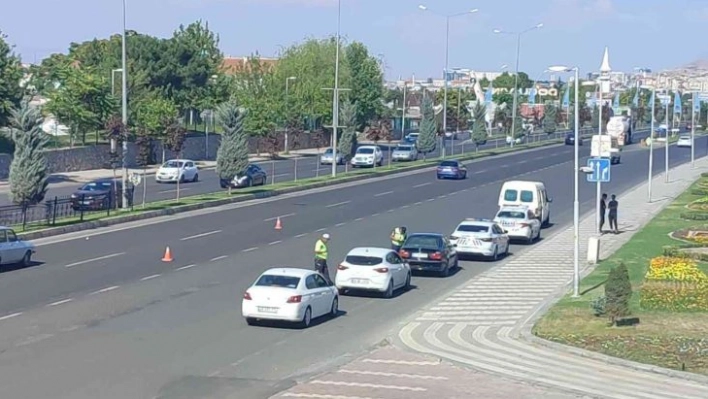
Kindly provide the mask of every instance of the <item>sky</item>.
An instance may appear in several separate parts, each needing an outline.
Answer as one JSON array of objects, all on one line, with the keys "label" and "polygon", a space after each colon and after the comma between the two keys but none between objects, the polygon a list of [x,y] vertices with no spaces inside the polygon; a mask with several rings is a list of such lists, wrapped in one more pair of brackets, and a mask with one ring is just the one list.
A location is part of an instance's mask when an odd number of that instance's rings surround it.
[{"label": "sky", "polygon": [[[708,0],[342,0],[341,34],[345,39],[360,41],[367,45],[372,54],[383,56],[387,79],[440,77],[445,64],[445,18],[441,16],[478,9],[478,13],[450,18],[449,66],[481,71],[497,71],[504,63],[513,69],[516,59],[516,36],[494,34],[492,30],[520,31],[543,22],[544,28],[523,34],[521,42],[520,69],[533,77],[540,76],[548,65],[580,66],[582,75],[599,69],[605,45],[609,47],[612,70],[630,71],[635,67],[649,68],[656,71],[681,66],[708,55]],[[178,26],[200,19],[209,23],[209,27],[220,35],[220,47],[226,56],[246,56],[256,52],[265,57],[276,56],[284,48],[310,38],[322,38],[335,34],[337,27],[337,0],[127,0],[127,29],[167,38]],[[120,31],[122,24],[122,0],[35,0],[31,1],[8,1],[0,15],[0,27],[26,63],[35,63],[52,53],[66,52],[70,43],[107,37]],[[417,8],[421,1],[430,9],[426,12]]]}]

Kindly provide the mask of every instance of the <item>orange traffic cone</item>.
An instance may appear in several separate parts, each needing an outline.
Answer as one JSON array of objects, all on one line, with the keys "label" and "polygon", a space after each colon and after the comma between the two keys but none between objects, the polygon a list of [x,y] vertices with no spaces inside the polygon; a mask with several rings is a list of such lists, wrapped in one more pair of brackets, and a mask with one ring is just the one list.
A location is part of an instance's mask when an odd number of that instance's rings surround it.
[{"label": "orange traffic cone", "polygon": [[172,262],[173,260],[169,246],[167,246],[163,257],[161,260],[164,262]]},{"label": "orange traffic cone", "polygon": [[275,230],[282,230],[282,225],[280,217],[279,217],[276,219]]}]

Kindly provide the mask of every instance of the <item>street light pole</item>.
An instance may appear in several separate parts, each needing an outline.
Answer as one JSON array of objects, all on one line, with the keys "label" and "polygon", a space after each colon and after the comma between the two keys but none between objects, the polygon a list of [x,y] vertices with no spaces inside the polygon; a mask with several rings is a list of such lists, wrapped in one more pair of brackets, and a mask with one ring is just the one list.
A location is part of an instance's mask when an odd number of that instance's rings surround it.
[{"label": "street light pole", "polygon": [[691,125],[691,167],[695,169],[695,134],[696,112],[696,104],[700,104],[697,97],[694,92],[692,96],[693,100],[691,106],[692,106]]},{"label": "street light pole", "polygon": [[338,0],[337,21],[336,44],[335,67],[335,78],[333,92],[333,105],[332,116],[333,120],[332,127],[333,131],[332,136],[332,152],[335,158],[333,159],[331,171],[332,177],[336,177],[337,171],[337,164],[336,160],[337,148],[337,133],[339,122],[339,70],[340,48],[341,13],[341,0]]},{"label": "street light pole", "polygon": [[[286,115],[287,115],[289,103],[288,98],[289,100],[289,81],[298,79],[294,76],[291,76],[285,79],[285,99]],[[289,142],[287,124],[287,120],[286,123],[284,135],[284,153],[287,154],[289,153]]]},{"label": "street light pole", "polygon": [[123,10],[122,48],[122,121],[123,131],[122,154],[122,209],[125,210],[129,209],[128,171],[128,125],[127,102],[127,62],[126,39],[126,0],[122,0]]},{"label": "street light pole", "polygon": [[121,68],[116,68],[118,69],[113,69],[111,74],[111,78],[112,86],[111,84],[112,89],[111,93],[113,94],[111,95],[115,95],[115,73],[118,72],[123,72],[123,69]]},{"label": "street light pole", "polygon": [[[669,121],[669,110],[670,96],[669,98],[666,102],[665,115],[666,133],[665,144],[665,182],[669,184],[669,132],[670,132],[668,123]],[[667,94],[669,97],[669,92],[667,88]]]},{"label": "street light pole", "polygon": [[401,124],[401,139],[402,141],[405,136],[405,131],[406,109],[406,105],[407,85],[407,81],[404,80],[403,95],[402,115]]},{"label": "street light pole", "polygon": [[[601,188],[602,184],[599,178],[596,184],[596,230],[598,234],[602,234],[601,227],[601,223],[602,211],[600,202],[601,200]],[[603,101],[602,91],[603,91],[602,85],[602,81],[599,81],[598,90],[598,98],[599,102],[598,115],[598,133],[600,137],[600,143],[603,143],[601,138],[603,130],[602,127],[602,110],[604,106]]]},{"label": "street light pole", "polygon": [[651,107],[651,122],[649,140],[650,138],[649,149],[650,153],[649,153],[648,188],[648,202],[651,202],[652,198],[653,165],[654,134],[655,130],[655,113],[656,91],[655,86],[652,91],[652,95],[650,107]]}]

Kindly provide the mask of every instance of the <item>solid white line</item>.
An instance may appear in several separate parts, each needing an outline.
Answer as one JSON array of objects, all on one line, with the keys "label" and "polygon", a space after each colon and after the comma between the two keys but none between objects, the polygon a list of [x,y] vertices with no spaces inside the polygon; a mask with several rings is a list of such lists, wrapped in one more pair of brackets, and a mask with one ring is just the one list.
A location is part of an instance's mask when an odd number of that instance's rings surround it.
[{"label": "solid white line", "polygon": [[179,240],[184,241],[199,238],[200,238],[212,235],[217,234],[222,232],[222,230],[214,230],[216,231],[212,231],[199,234],[182,238]]},{"label": "solid white line", "polygon": [[258,249],[258,247],[250,247],[252,248],[245,249],[241,252],[250,252]]},{"label": "solid white line", "polygon": [[119,252],[121,253],[116,253],[98,257],[85,260],[72,263],[65,265],[66,268],[68,268],[96,261],[103,260],[123,255],[126,253],[124,252]]},{"label": "solid white line", "polygon": [[211,259],[210,260],[211,262],[215,261],[220,260],[228,257],[224,255],[222,256],[215,257]]},{"label": "solid white line", "polygon": [[303,234],[299,234],[293,237],[297,238],[300,238],[305,236],[309,234],[307,233],[301,233]]},{"label": "solid white line", "polygon": [[290,214],[281,215],[265,219],[264,218],[264,222],[274,221],[278,219],[279,218],[285,218],[297,215],[294,213],[288,213]]},{"label": "solid white line", "polygon": [[[176,193],[177,189],[171,189],[169,190],[165,190],[157,192],[159,193]],[[191,190],[191,188],[184,188],[180,187],[180,192],[187,191]]]},{"label": "solid white line", "polygon": [[51,303],[46,306],[51,307],[61,305],[72,301],[74,300],[70,298],[68,299],[62,300]]},{"label": "solid white line", "polygon": [[269,246],[274,245],[281,243],[282,243],[282,240],[277,240],[279,241],[275,241],[271,242],[268,244]]},{"label": "solid white line", "polygon": [[479,174],[487,172],[487,170],[479,170],[474,172],[475,174]]},{"label": "solid white line", "polygon": [[108,292],[119,288],[119,286],[111,286],[91,293],[91,295],[95,294],[99,294]]},{"label": "solid white line", "polygon": [[388,195],[394,193],[394,191],[389,191],[380,193],[374,195],[374,197],[378,197]]},{"label": "solid white line", "polygon": [[141,281],[145,281],[153,279],[161,276],[160,274],[156,274],[154,275],[148,276],[141,278],[140,282]]},{"label": "solid white line", "polygon": [[334,226],[336,227],[340,227],[346,224],[347,223],[339,223]]},{"label": "solid white line", "polygon": [[429,182],[425,183],[419,184],[418,185],[414,185],[413,188],[418,188],[426,186],[432,184]]},{"label": "solid white line", "polygon": [[345,205],[351,203],[351,201],[343,201],[338,203],[327,205],[326,208],[336,207],[338,206]]},{"label": "solid white line", "polygon": [[176,269],[176,271],[180,271],[192,268],[196,266],[196,264],[192,264],[184,266],[183,266]]},{"label": "solid white line", "polygon": [[4,316],[0,317],[0,321],[6,320],[12,318],[22,315],[22,312],[18,312],[18,313],[11,314]]}]

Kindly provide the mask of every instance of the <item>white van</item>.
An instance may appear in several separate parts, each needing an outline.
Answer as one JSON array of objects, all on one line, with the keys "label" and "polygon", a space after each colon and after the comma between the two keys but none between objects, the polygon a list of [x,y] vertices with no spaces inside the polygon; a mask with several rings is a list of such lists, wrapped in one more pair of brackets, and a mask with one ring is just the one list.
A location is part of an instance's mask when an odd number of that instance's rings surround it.
[{"label": "white van", "polygon": [[500,192],[498,204],[500,208],[506,206],[523,205],[528,207],[541,222],[544,227],[548,226],[550,222],[550,204],[553,200],[548,197],[544,183],[540,182],[524,181],[508,181],[503,184]]}]

